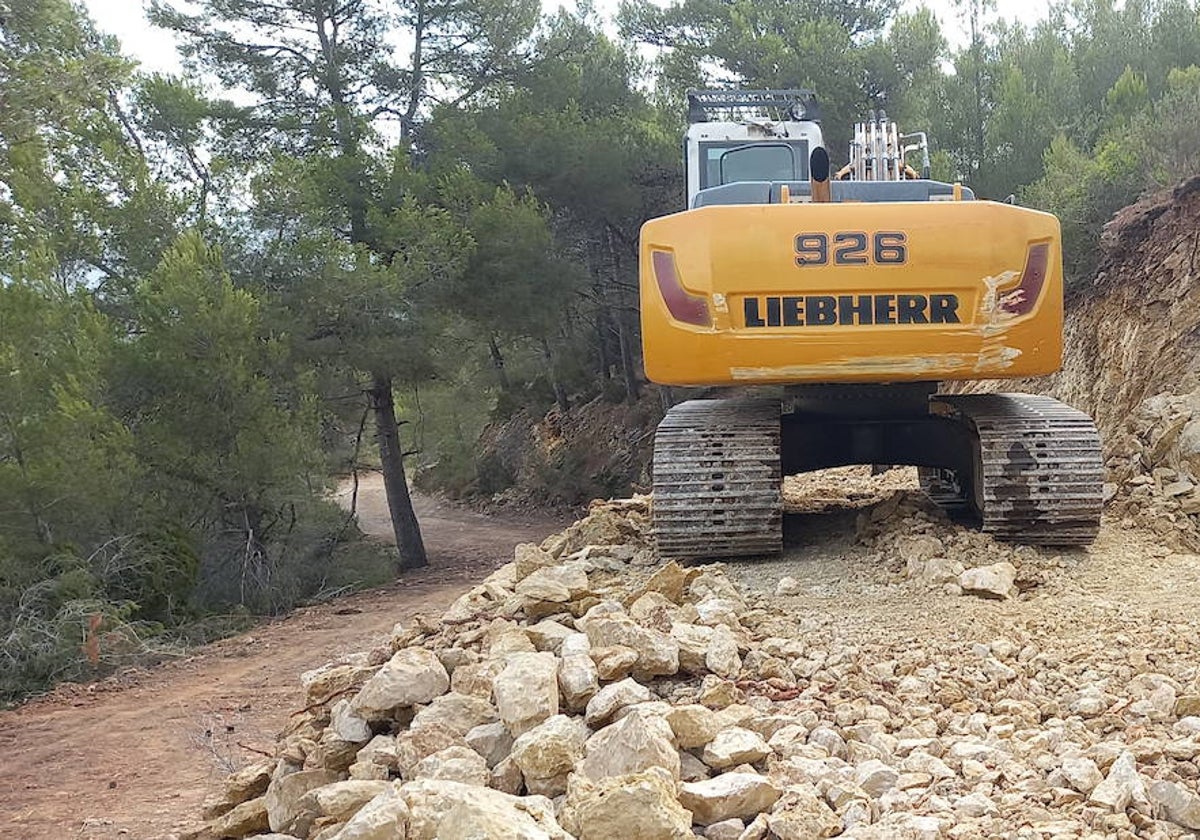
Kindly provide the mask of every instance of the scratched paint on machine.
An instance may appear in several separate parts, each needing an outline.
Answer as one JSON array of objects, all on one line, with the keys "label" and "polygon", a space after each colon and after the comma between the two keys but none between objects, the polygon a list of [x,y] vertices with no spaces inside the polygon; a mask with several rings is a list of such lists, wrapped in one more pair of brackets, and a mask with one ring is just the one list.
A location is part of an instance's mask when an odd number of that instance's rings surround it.
[{"label": "scratched paint on machine", "polygon": [[[650,221],[642,229],[641,313],[647,375],[654,381],[670,385],[817,382],[896,382],[1042,375],[1056,370],[1061,362],[1062,282],[1059,226],[1054,216],[1011,205],[973,201],[900,203],[733,205],[703,207]],[[707,304],[707,317],[688,324],[671,317],[648,270],[654,251],[670,251],[680,287]],[[1044,257],[1036,278],[1029,275],[1030,253]]]}]

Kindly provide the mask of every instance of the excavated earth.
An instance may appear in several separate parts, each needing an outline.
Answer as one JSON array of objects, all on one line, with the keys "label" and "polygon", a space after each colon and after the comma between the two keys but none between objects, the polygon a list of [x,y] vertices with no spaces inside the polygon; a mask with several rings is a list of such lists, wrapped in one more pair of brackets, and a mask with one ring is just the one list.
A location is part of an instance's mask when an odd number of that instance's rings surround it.
[{"label": "excavated earth", "polygon": [[1166,550],[1155,536],[1121,521],[1108,522],[1095,549],[1062,553],[1009,546],[946,519],[914,487],[912,471],[897,470],[878,478],[851,468],[788,481],[794,547],[786,560],[686,567],[656,558],[649,540],[646,498],[595,503],[588,517],[540,544],[518,546],[513,560],[459,598],[447,611],[396,625],[389,642],[301,675],[305,708],[282,734],[273,757],[243,767],[205,805],[209,823],[195,837],[271,836],[337,840],[509,838],[767,838],[1184,837],[1200,829],[1200,668],[1200,557]]}]

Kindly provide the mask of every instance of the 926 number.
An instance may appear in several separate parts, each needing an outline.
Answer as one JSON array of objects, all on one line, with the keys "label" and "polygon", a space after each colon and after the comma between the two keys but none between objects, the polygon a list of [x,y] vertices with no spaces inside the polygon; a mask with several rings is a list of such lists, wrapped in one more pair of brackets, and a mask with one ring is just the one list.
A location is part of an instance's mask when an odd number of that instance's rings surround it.
[{"label": "926 number", "polygon": [[835,265],[893,265],[904,264],[907,259],[906,233],[894,231],[884,231],[871,234],[858,231],[841,231],[833,234],[832,249],[829,235],[825,233],[804,233],[796,235],[794,243],[796,266],[803,267],[829,264],[831,249]]}]

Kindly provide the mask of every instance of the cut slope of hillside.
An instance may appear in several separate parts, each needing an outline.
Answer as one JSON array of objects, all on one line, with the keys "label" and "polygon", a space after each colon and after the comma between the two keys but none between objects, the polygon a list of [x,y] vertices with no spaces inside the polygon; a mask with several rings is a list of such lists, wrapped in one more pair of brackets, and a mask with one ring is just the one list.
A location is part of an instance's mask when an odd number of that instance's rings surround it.
[{"label": "cut slope of hillside", "polygon": [[1106,253],[1094,281],[1068,298],[1064,369],[1044,382],[1054,395],[1094,415],[1111,446],[1125,428],[1125,422],[1147,399],[1163,393],[1188,394],[1200,387],[1200,277],[1197,271],[1200,254],[1200,176],[1124,209],[1107,225],[1102,245]]}]

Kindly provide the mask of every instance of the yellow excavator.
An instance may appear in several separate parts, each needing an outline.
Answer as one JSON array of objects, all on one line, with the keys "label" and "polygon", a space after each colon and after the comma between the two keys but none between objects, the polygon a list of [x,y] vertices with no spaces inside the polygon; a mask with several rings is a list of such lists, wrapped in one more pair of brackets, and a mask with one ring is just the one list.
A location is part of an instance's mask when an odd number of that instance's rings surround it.
[{"label": "yellow excavator", "polygon": [[947,394],[939,391],[940,382],[1038,376],[1056,371],[1062,359],[1063,296],[1060,226],[1055,216],[1007,203],[980,200],[965,186],[931,180],[925,134],[902,135],[882,111],[855,125],[846,167],[832,173],[815,96],[807,90],[690,91],[685,145],[688,208],[644,224],[640,244],[640,308],[646,373],[653,382],[669,386],[733,387],[746,397],[689,400],[671,408],[657,428],[653,461],[653,528],[661,555],[700,558],[770,554],[782,551],[782,475],[853,464],[914,465],[929,496],[955,514],[976,517],[984,532],[1031,544],[1088,544],[1099,531],[1104,469],[1098,433],[1090,417],[1049,397],[1026,394]]}]

